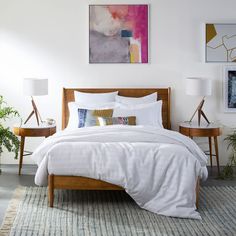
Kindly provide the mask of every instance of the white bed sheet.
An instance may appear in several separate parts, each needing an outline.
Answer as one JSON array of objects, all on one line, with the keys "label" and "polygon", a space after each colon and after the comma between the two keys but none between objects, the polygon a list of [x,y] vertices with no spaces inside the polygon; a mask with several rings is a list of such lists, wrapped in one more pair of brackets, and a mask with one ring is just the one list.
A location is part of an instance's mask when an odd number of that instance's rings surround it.
[{"label": "white bed sheet", "polygon": [[196,198],[195,189],[198,176],[203,179],[207,179],[207,168],[206,170],[207,157],[194,141],[176,132],[149,126],[117,126],[93,127],[89,127],[72,130],[64,130],[48,138],[37,148],[32,157],[38,165],[38,169],[35,178],[35,183],[40,186],[47,185],[47,178],[48,174],[62,175],[83,176],[101,180],[124,187],[126,191],[136,202],[140,207],[158,214],[176,217],[200,219],[200,215],[196,210],[195,202]]}]

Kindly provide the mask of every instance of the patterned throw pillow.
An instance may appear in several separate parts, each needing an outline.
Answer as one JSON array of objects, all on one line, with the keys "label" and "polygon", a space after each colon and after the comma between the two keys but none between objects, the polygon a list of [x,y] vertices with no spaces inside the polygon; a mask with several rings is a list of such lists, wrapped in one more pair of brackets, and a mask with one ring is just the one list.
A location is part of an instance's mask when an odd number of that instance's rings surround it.
[{"label": "patterned throw pillow", "polygon": [[100,110],[96,110],[80,109],[79,107],[78,112],[78,128],[92,126],[100,125],[99,124],[96,118],[97,117],[99,116],[112,117],[113,111],[113,109]]},{"label": "patterned throw pillow", "polygon": [[134,116],[131,116],[127,117],[97,117],[98,122],[99,120],[99,124],[100,126],[113,125],[136,125],[136,117]]}]

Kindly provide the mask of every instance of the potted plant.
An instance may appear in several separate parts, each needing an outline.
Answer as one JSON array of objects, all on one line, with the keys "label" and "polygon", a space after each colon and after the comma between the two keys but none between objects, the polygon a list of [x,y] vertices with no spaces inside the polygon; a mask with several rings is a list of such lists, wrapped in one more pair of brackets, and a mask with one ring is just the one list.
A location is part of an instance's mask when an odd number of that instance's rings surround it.
[{"label": "potted plant", "polygon": [[19,117],[19,113],[13,108],[8,106],[6,102],[4,101],[3,96],[0,95],[0,174],[1,172],[1,154],[3,153],[4,147],[7,151],[12,152],[16,153],[15,154],[15,158],[16,160],[18,156],[19,146],[20,143],[18,139],[12,132],[9,127],[5,127],[3,124],[3,122],[4,122],[10,118],[15,117]]},{"label": "potted plant", "polygon": [[220,178],[223,179],[232,179],[234,178],[234,174],[236,165],[236,130],[234,130],[233,133],[227,135],[225,139],[224,140],[228,142],[228,144],[227,149],[231,148],[232,149],[232,153],[229,159],[228,163],[225,167],[220,175]]}]

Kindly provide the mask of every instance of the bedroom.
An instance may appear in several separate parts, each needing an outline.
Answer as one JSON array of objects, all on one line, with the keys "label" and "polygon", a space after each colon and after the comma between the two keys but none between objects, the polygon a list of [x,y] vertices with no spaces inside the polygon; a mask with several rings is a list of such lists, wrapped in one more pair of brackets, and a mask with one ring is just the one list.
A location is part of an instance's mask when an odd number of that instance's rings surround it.
[{"label": "bedroom", "polygon": [[[186,78],[205,78],[211,81],[212,89],[211,95],[206,97],[203,110],[210,122],[214,123],[220,130],[218,140],[219,162],[221,173],[228,162],[232,149],[227,150],[228,142],[224,140],[226,136],[232,133],[235,126],[235,113],[224,108],[225,88],[225,79],[224,72],[228,70],[234,74],[234,62],[218,62],[206,61],[205,54],[205,34],[206,24],[235,24],[234,8],[236,4],[233,0],[229,0],[226,5],[223,1],[195,1],[191,0],[171,1],[120,1],[54,1],[31,1],[27,0],[15,1],[0,0],[0,94],[8,104],[18,111],[24,122],[33,108],[29,96],[23,93],[24,79],[29,78],[48,79],[46,95],[33,97],[43,119],[52,118],[56,123],[56,128],[59,133],[63,123],[62,94],[63,88],[96,89],[113,89],[117,91],[126,88],[131,90],[121,96],[136,96],[141,97],[154,92],[144,93],[145,89],[171,88],[170,99],[170,112],[171,130],[178,132],[180,123],[189,120],[201,100],[202,96],[191,96],[186,93]],[[32,200],[37,204],[28,203],[27,211],[21,214],[18,210],[21,205],[17,206],[14,215],[7,233],[27,235],[33,232],[43,235],[50,235],[50,230],[55,233],[56,227],[49,223],[42,229],[42,223],[36,221],[34,217],[49,219],[51,214],[55,214],[59,218],[65,219],[69,222],[82,221],[82,225],[73,225],[81,230],[80,234],[100,235],[123,234],[129,235],[141,233],[145,235],[189,235],[190,225],[194,228],[192,234],[201,235],[207,230],[210,234],[227,235],[234,235],[235,227],[231,223],[236,216],[230,210],[235,204],[231,205],[236,193],[235,180],[217,180],[218,172],[216,159],[213,155],[213,168],[208,160],[209,177],[205,182],[201,181],[199,205],[199,211],[205,225],[203,230],[196,229],[202,221],[177,218],[163,217],[142,209],[121,191],[114,192],[79,191],[55,190],[55,203],[53,209],[48,208],[47,188],[37,187],[34,182],[37,166],[31,156],[24,156],[21,175],[18,175],[19,159],[14,160],[14,153],[10,153],[5,150],[1,155],[0,196],[0,218],[2,223],[7,215],[7,207],[15,199],[19,204]],[[90,5],[114,5],[112,4],[132,5],[148,5],[148,28],[147,39],[148,48],[147,63],[111,63],[107,62],[91,63],[90,36],[92,17],[89,13]],[[25,150],[34,151],[46,142],[44,137],[25,137]],[[62,203],[75,204],[83,207],[84,214],[80,215],[79,206],[71,216],[69,211],[59,211]],[[109,215],[110,211],[91,211],[90,207],[94,207],[92,199],[100,198],[99,206],[111,207],[117,214]],[[198,143],[203,150],[209,149],[207,137],[194,137],[193,141]],[[217,208],[218,198],[211,192],[218,191],[225,204],[227,212]],[[4,127],[9,127],[12,131],[15,124],[20,122],[19,118],[15,117],[3,122]],[[201,197],[205,197],[204,186],[217,187],[216,191],[206,187],[205,191],[209,191],[213,200],[204,202]],[[65,223],[54,220],[52,224],[60,226],[69,236],[70,229],[65,227]],[[135,217],[137,224],[126,216],[127,210],[131,206],[134,212],[128,216]],[[26,124],[37,126],[35,115]],[[141,89],[137,96],[130,93],[136,89]],[[208,214],[213,214],[216,218],[213,224]],[[114,205],[108,205],[102,198],[112,201]],[[164,228],[150,223],[162,222]],[[44,211],[38,214],[33,214],[41,209],[42,203]],[[215,152],[214,139],[212,139],[212,152]],[[16,189],[22,197],[14,197]],[[197,114],[192,120],[197,123]],[[177,227],[179,223],[184,223],[183,227]],[[25,219],[21,225],[19,219]],[[126,36],[130,31],[123,31]],[[200,123],[205,124],[204,117]],[[223,222],[219,219],[222,213]],[[145,228],[145,224],[149,225],[149,229]],[[89,219],[89,213],[94,214]],[[103,221],[102,228],[98,226]],[[183,136],[189,143],[194,144]],[[110,216],[112,221],[107,221]],[[222,191],[228,193],[222,195]],[[130,229],[127,223],[131,224]]]}]

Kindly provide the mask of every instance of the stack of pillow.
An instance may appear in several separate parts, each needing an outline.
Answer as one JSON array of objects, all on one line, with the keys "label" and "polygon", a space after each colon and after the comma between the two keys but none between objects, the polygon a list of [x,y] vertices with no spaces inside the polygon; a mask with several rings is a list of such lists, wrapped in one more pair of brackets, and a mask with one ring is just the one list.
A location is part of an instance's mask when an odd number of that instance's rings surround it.
[{"label": "stack of pillow", "polygon": [[118,91],[114,92],[104,93],[87,93],[74,91],[75,102],[68,103],[70,115],[68,124],[66,129],[73,129],[78,128],[98,125],[102,126],[107,125],[148,125],[155,126],[163,128],[162,121],[162,100],[157,101],[157,93],[153,93],[149,95],[142,97],[137,98],[135,97],[126,97],[118,95]]}]

